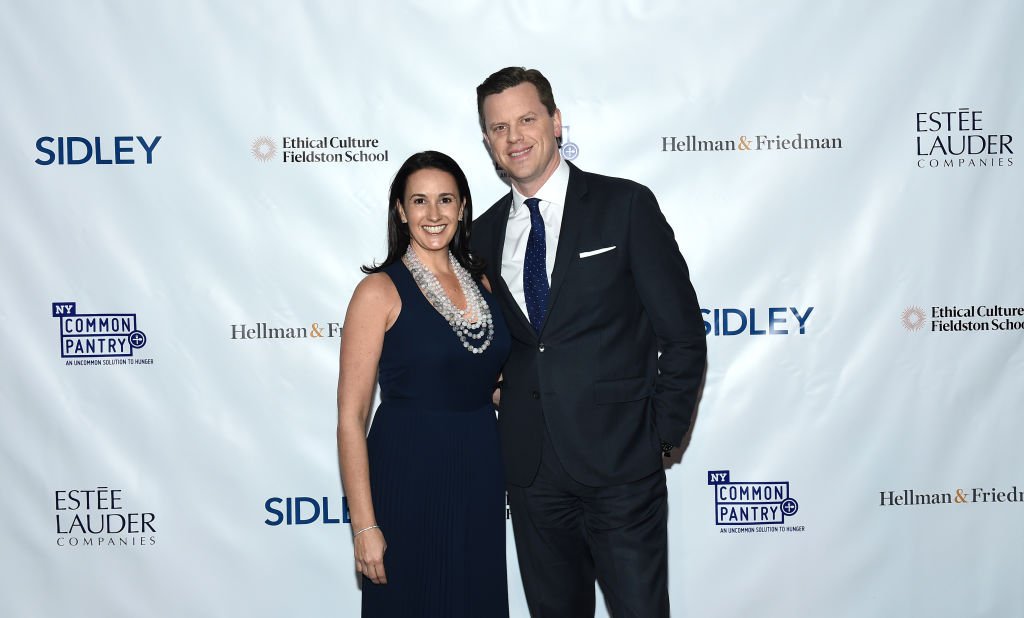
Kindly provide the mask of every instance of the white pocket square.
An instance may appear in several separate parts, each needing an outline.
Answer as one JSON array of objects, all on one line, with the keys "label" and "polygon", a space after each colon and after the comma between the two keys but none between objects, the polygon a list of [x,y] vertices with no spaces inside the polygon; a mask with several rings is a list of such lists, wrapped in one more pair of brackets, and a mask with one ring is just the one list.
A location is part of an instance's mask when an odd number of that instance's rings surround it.
[{"label": "white pocket square", "polygon": [[585,258],[604,253],[615,249],[617,246],[612,246],[603,248],[589,251],[579,252],[579,258]]}]

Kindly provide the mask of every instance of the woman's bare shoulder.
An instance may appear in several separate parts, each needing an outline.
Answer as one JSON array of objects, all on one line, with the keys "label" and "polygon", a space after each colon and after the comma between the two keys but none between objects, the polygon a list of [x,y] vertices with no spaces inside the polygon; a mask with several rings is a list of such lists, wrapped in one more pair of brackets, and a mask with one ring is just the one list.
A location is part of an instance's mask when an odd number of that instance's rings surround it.
[{"label": "woman's bare shoulder", "polygon": [[367,274],[357,286],[353,295],[353,300],[358,296],[365,297],[370,300],[385,300],[393,298],[398,299],[398,292],[390,276],[382,272]]},{"label": "woman's bare shoulder", "polygon": [[364,322],[368,324],[381,320],[386,328],[390,328],[395,321],[401,308],[401,301],[400,296],[392,280],[386,273],[379,272],[367,275],[356,287],[353,293],[347,312],[346,322]]}]

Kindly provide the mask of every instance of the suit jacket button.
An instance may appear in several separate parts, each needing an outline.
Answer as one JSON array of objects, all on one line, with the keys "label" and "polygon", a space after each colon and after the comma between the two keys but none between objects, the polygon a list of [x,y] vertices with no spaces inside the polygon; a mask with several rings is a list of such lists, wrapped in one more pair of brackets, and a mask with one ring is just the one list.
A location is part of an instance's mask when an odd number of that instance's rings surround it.
[{"label": "suit jacket button", "polygon": [[538,346],[538,351],[542,353],[545,351],[545,346],[543,342],[541,342]]},{"label": "suit jacket button", "polygon": [[533,399],[539,399],[539,393],[536,391],[532,391],[531,395]]}]

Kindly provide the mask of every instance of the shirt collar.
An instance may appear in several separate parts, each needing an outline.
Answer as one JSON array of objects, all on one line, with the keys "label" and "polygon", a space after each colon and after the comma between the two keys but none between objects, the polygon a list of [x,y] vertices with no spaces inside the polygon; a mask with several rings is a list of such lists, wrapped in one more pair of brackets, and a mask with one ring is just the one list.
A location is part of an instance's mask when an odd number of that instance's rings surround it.
[{"label": "shirt collar", "polygon": [[[553,173],[533,197],[539,198],[543,202],[547,202],[562,205],[564,204],[569,182],[570,170],[568,163],[559,155],[559,165]],[[513,184],[512,190],[513,200],[510,217],[516,216],[527,198],[519,192]]]}]

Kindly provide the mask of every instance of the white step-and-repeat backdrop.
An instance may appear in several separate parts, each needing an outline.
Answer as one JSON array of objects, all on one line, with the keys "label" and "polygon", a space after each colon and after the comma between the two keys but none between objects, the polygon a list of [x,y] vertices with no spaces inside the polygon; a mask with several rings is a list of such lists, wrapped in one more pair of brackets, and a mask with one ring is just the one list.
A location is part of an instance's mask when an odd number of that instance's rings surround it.
[{"label": "white step-and-repeat backdrop", "polygon": [[[0,612],[3,616],[352,616],[360,606],[335,446],[337,357],[345,305],[367,262],[384,257],[387,184],[403,159],[432,148],[452,154],[468,171],[479,212],[506,191],[481,142],[473,89],[490,72],[510,64],[540,68],[552,80],[565,127],[564,155],[586,170],[631,178],[652,187],[678,236],[705,314],[710,355],[705,390],[688,450],[669,468],[671,597],[675,616],[1024,616],[1024,454],[1022,183],[1024,6],[1016,2],[665,1],[559,2],[19,2],[8,0],[0,26],[3,216],[0,227],[1,475]],[[527,616],[508,526],[512,616]]]}]

